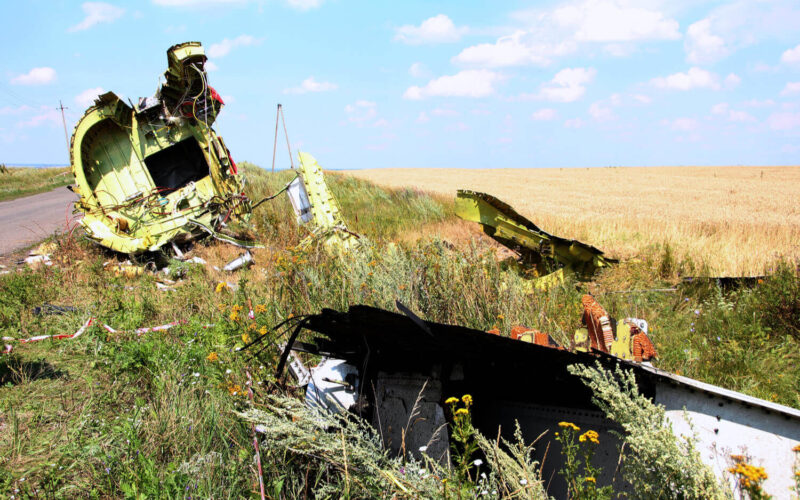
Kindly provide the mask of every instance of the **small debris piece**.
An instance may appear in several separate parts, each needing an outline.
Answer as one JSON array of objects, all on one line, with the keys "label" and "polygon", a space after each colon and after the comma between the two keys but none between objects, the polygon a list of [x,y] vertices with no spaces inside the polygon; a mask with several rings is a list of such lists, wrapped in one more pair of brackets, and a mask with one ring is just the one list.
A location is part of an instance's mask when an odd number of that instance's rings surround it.
[{"label": "small debris piece", "polygon": [[235,271],[243,267],[247,267],[253,263],[254,261],[252,254],[248,250],[241,256],[233,260],[224,266],[223,269],[224,271],[231,272]]},{"label": "small debris piece", "polygon": [[34,307],[33,312],[34,315],[59,315],[71,312],[75,312],[78,310],[74,307],[70,306],[60,306],[46,303],[41,306]]}]

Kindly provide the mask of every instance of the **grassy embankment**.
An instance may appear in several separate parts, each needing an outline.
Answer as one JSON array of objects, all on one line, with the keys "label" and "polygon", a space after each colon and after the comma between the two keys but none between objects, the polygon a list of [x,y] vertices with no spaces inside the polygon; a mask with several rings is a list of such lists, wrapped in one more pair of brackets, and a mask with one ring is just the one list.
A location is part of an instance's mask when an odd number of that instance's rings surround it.
[{"label": "grassy embankment", "polygon": [[71,184],[74,180],[68,167],[58,168],[26,168],[8,167],[7,172],[0,172],[0,202],[49,191],[61,187]]},{"label": "grassy embankment", "polygon": [[[187,324],[162,333],[114,334],[93,327],[80,339],[15,345],[15,353],[0,360],[0,491],[41,496],[134,497],[140,493],[162,497],[225,498],[251,495],[255,488],[250,429],[233,411],[245,408],[246,358],[231,350],[288,316],[362,303],[392,309],[397,298],[425,318],[486,329],[496,325],[505,332],[518,323],[548,331],[564,344],[580,319],[579,290],[571,283],[544,293],[522,294],[520,277],[505,273],[495,257],[495,246],[482,239],[450,246],[432,234],[413,242],[403,235],[433,232],[464,234],[469,231],[452,217],[451,201],[412,190],[389,191],[340,174],[328,177],[352,228],[370,238],[363,252],[346,258],[333,258],[320,249],[297,250],[302,231],[296,228],[288,201],[283,196],[259,209],[253,220],[267,248],[255,252],[256,265],[231,276],[206,267],[172,264],[187,273],[174,292],[159,291],[151,274],[132,280],[114,277],[103,269],[103,261],[121,259],[79,240],[60,239],[54,267],[0,276],[0,333],[15,337],[75,331],[89,316],[122,330],[186,319]],[[670,285],[693,264],[676,258],[668,246],[654,245],[645,252],[598,277],[591,290],[613,315],[648,318],[660,356],[656,366],[799,408],[800,364],[798,358],[800,287],[792,264],[775,264],[773,275],[754,288],[723,295],[714,288],[700,288],[669,294],[651,292],[619,294],[620,290],[661,288]],[[383,491],[387,497],[403,491],[384,472],[373,478],[346,460],[364,448],[349,435],[343,466],[323,453],[299,453],[297,441],[291,449],[272,441],[261,451],[269,496],[292,498],[324,488],[351,488],[354,496]],[[255,377],[258,407],[269,408],[268,394],[280,393],[273,381],[275,351],[248,367]],[[253,199],[277,190],[291,178],[291,173],[271,174],[247,169]],[[198,244],[193,252],[219,267],[239,252],[231,247],[210,242]],[[79,312],[58,316],[34,316],[31,309],[45,302],[75,306]],[[456,471],[435,471],[436,484],[425,478],[425,488],[446,494],[440,479],[448,477],[457,489],[464,484]],[[526,473],[530,485],[518,489],[521,497],[538,497],[534,463]],[[239,309],[250,299],[260,312],[251,323]],[[239,290],[218,287],[220,281],[236,281]],[[385,457],[362,458],[364,463],[387,463]],[[308,446],[315,434],[293,436]]]}]

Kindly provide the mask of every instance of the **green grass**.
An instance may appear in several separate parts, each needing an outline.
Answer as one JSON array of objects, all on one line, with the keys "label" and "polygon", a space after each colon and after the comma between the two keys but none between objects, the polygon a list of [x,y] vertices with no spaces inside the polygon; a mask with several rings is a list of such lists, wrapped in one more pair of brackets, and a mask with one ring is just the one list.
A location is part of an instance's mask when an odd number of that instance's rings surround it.
[{"label": "green grass", "polygon": [[6,172],[0,172],[0,202],[49,191],[71,184],[74,180],[68,167],[58,168],[21,168],[9,167]]},{"label": "green grass", "polygon": [[[798,346],[800,327],[800,284],[794,263],[777,263],[771,276],[754,288],[723,294],[711,287],[682,288],[676,293],[617,293],[613,292],[672,287],[694,264],[674,261],[671,252],[659,248],[604,272],[593,285],[568,283],[545,292],[523,293],[523,278],[505,271],[489,245],[479,242],[460,248],[434,237],[411,243],[395,242],[404,232],[454,220],[451,202],[410,190],[391,191],[338,174],[327,178],[351,227],[367,237],[362,252],[336,258],[317,248],[298,249],[304,230],[296,227],[288,200],[282,196],[260,207],[251,219],[268,250],[255,266],[224,278],[239,283],[238,291],[214,291],[219,276],[201,266],[191,266],[174,292],[159,292],[152,274],[131,280],[111,276],[102,266],[112,256],[89,243],[61,236],[56,266],[0,276],[0,335],[16,337],[73,332],[90,316],[121,330],[185,319],[189,323],[165,332],[114,335],[94,327],[79,339],[15,345],[15,353],[0,360],[0,493],[45,497],[135,498],[139,497],[239,498],[255,496],[251,427],[236,414],[245,409],[246,369],[255,376],[257,408],[266,409],[277,404],[270,394],[283,394],[273,379],[276,350],[253,362],[233,351],[243,339],[294,314],[314,313],[325,307],[343,310],[351,304],[368,304],[393,310],[398,299],[425,318],[487,330],[495,326],[505,333],[518,323],[549,332],[564,345],[580,321],[580,296],[590,287],[613,316],[647,318],[660,356],[655,366],[767,399],[800,408]],[[293,451],[277,445],[262,449],[267,489],[273,497],[291,498],[350,485],[354,491],[394,491],[390,480],[346,475],[338,459]],[[274,193],[293,177],[289,171],[271,174],[245,165],[252,199]],[[35,316],[31,309],[46,302],[77,307],[77,312],[59,316]],[[249,301],[264,308],[253,323],[231,312]],[[200,242],[197,252],[215,252],[216,242]],[[379,467],[393,467],[385,458],[374,457]],[[443,486],[419,482],[429,493]],[[216,363],[205,359],[213,352],[220,358]]]}]

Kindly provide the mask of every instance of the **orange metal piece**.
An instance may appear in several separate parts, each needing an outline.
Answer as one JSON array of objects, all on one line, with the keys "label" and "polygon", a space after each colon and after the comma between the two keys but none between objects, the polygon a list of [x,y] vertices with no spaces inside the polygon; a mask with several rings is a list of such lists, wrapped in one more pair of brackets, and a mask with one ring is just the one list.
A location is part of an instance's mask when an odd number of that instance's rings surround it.
[{"label": "orange metal piece", "polygon": [[590,295],[583,295],[581,301],[584,308],[584,323],[586,324],[592,348],[608,353],[614,339],[608,314],[604,308]]},{"label": "orange metal piece", "polygon": [[638,362],[646,361],[651,359],[657,357],[657,353],[652,342],[646,334],[636,329],[638,332],[633,337],[633,350],[634,360]]}]

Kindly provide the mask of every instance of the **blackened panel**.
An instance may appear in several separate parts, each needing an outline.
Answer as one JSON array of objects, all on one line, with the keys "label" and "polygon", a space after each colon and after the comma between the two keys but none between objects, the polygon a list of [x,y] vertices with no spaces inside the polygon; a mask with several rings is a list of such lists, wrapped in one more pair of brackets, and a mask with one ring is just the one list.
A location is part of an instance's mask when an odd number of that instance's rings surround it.
[{"label": "blackened panel", "polygon": [[166,194],[182,187],[192,181],[197,181],[209,175],[209,168],[198,142],[194,139],[187,139],[161,151],[145,158],[145,163],[156,187],[164,189],[163,193]]}]

